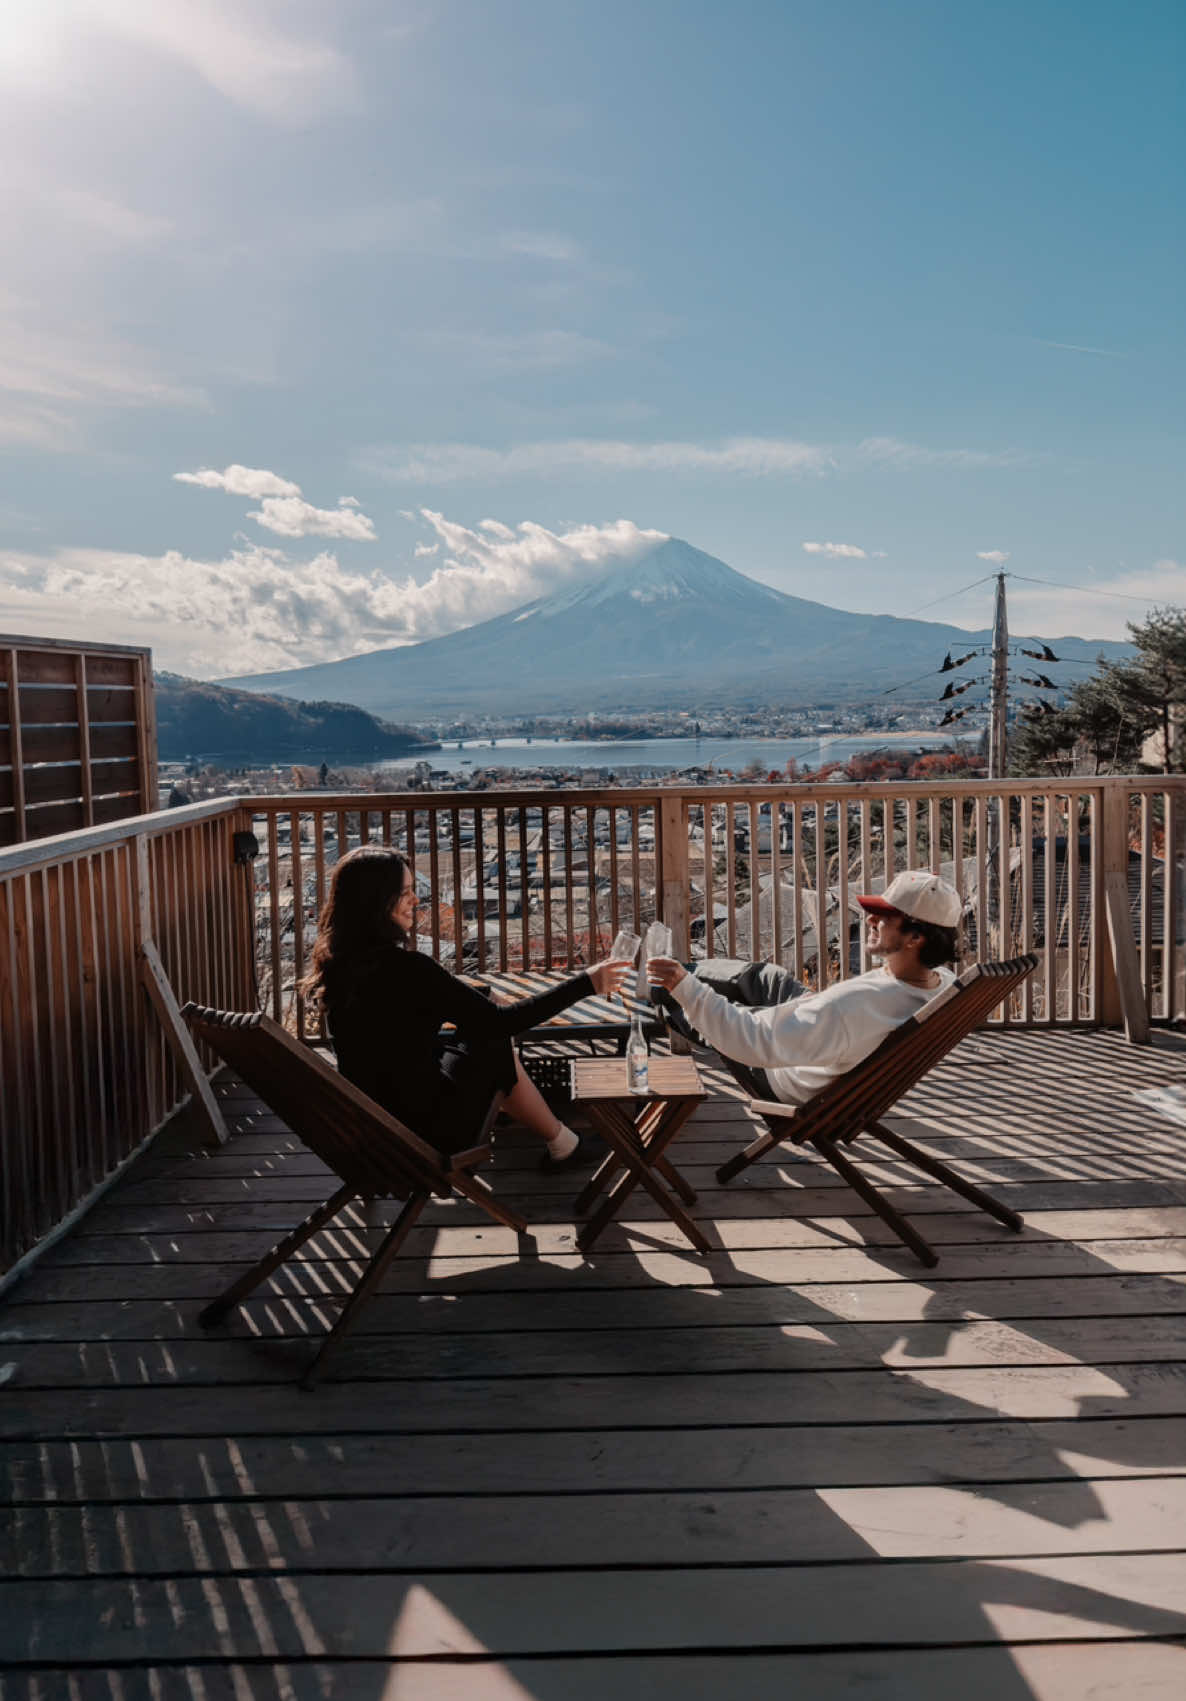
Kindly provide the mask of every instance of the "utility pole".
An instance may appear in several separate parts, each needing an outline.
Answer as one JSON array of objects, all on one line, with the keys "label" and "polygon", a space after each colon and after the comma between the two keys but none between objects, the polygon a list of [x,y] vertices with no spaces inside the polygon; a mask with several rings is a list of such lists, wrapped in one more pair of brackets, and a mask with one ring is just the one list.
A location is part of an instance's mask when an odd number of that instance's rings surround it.
[{"label": "utility pole", "polygon": [[1006,573],[998,572],[992,641],[988,762],[988,778],[1000,779],[1005,776],[1007,765],[1007,695],[1008,635],[1005,584]]}]

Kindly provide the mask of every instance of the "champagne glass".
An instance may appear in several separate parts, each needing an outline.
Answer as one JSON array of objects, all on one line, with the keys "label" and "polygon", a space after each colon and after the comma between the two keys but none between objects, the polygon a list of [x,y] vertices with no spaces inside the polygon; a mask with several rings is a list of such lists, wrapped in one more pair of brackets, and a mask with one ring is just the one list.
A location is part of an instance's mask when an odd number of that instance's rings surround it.
[{"label": "champagne glass", "polygon": [[673,941],[670,927],[662,921],[654,920],[648,926],[643,951],[641,956],[637,981],[637,997],[645,1003],[649,997],[646,969],[646,962],[649,958],[661,956],[669,957],[672,951]]},{"label": "champagne glass", "polygon": [[[628,930],[619,930],[614,937],[610,952],[611,960],[622,960],[632,964],[642,942],[640,936]],[[617,995],[625,1007],[625,1000],[620,990]]]}]

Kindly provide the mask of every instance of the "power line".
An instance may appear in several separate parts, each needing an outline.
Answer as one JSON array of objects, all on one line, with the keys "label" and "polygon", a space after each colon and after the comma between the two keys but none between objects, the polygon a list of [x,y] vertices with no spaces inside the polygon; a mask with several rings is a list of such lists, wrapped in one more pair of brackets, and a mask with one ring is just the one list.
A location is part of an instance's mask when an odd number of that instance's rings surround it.
[{"label": "power line", "polygon": [[1053,581],[1015,573],[1006,575],[1027,582],[1058,588],[1069,588],[1083,593],[1119,600],[1137,601],[1147,605],[1151,599],[1127,593],[1116,593],[1070,584],[1064,581]]},{"label": "power line", "polygon": [[911,618],[916,614],[939,603],[956,598],[994,577],[992,574],[986,574],[959,590],[945,594],[919,606],[897,618]]}]

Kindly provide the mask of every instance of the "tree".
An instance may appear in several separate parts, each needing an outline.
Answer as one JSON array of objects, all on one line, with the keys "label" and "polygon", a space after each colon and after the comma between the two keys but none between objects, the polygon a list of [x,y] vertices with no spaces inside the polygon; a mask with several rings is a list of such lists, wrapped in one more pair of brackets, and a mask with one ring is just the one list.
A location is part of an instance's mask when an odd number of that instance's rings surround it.
[{"label": "tree", "polygon": [[1186,703],[1186,610],[1157,609],[1143,623],[1128,623],[1137,656],[1116,663],[1100,661],[1098,672],[1074,687],[1064,708],[1044,713],[1023,711],[1011,740],[1011,770],[1018,774],[1128,773],[1140,767],[1142,747],[1149,733],[1160,732],[1162,739],[1162,772],[1181,771],[1186,764],[1186,751],[1177,739],[1176,717]]},{"label": "tree", "polygon": [[1109,679],[1124,702],[1127,716],[1138,722],[1144,734],[1157,730],[1162,736],[1162,772],[1182,771],[1186,753],[1177,749],[1175,715],[1186,703],[1186,610],[1171,608],[1154,609],[1143,623],[1129,623],[1128,631],[1138,653],[1132,661],[1103,665],[1100,672]]},{"label": "tree", "polygon": [[1079,735],[1079,726],[1072,707],[1045,713],[1023,710],[1009,736],[1009,764],[1011,772],[1019,776],[1068,775],[1074,773]]}]

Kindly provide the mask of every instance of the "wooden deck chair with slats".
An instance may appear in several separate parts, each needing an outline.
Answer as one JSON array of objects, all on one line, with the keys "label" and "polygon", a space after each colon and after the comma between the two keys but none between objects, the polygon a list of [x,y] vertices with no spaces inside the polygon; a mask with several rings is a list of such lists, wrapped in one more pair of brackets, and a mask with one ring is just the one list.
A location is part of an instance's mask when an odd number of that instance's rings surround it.
[{"label": "wooden deck chair with slats", "polygon": [[430,1198],[460,1194],[485,1210],[494,1220],[522,1235],[527,1223],[500,1203],[473,1169],[492,1154],[489,1136],[504,1095],[494,1094],[476,1145],[445,1158],[266,1015],[218,1011],[188,1003],[180,1011],[192,1031],[227,1061],[300,1140],[336,1173],[342,1183],[331,1197],[198,1315],[202,1326],[215,1325],[354,1199],[394,1198],[403,1202],[401,1210],[367,1265],[300,1383],[310,1389],[331,1353],[350,1328],[363,1301],[374,1292]]},{"label": "wooden deck chair with slats", "polygon": [[937,1264],[939,1255],[856,1166],[846,1151],[861,1134],[873,1139],[1015,1231],[1022,1229],[1022,1218],[933,1156],[884,1125],[891,1108],[1034,971],[1038,957],[1030,953],[1012,960],[974,965],[886,1038],[875,1051],[803,1105],[782,1103],[759,1096],[759,1083],[746,1067],[722,1057],[727,1068],[752,1097],[749,1108],[766,1123],[767,1131],[716,1171],[723,1185],[783,1142],[809,1147],[822,1156],[927,1267]]}]

